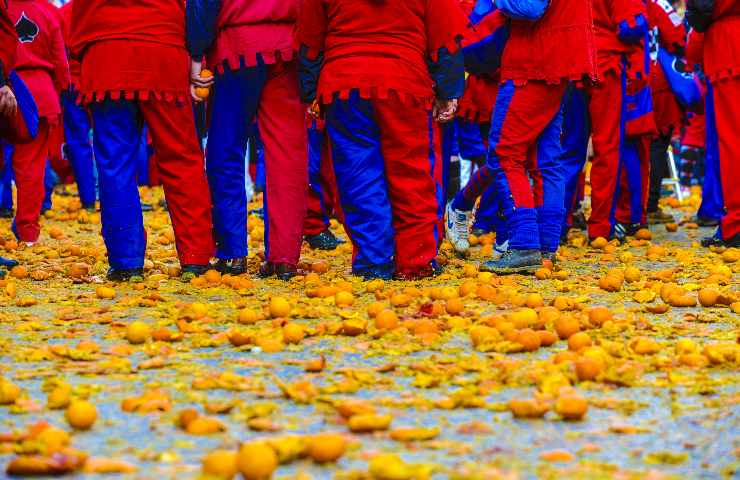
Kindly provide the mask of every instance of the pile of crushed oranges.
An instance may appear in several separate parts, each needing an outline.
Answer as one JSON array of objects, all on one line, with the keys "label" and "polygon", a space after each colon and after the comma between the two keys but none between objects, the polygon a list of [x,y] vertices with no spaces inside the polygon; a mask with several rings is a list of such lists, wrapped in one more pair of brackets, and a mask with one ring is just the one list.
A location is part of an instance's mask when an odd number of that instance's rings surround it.
[{"label": "pile of crushed oranges", "polygon": [[[363,281],[350,275],[350,244],[328,253],[304,249],[301,275],[288,282],[210,272],[185,281],[181,278],[167,212],[159,209],[144,215],[149,241],[144,277],[123,285],[105,282],[106,260],[98,213],[83,211],[75,197],[54,196],[54,208],[45,215],[41,242],[29,248],[13,240],[8,221],[0,220],[0,254],[21,261],[0,283],[0,342],[4,363],[0,380],[0,447],[6,473],[13,476],[116,475],[120,478],[368,479],[379,480],[530,478],[738,478],[740,466],[740,250],[703,250],[697,242],[710,233],[687,221],[640,231],[623,246],[600,238],[590,243],[582,232],[572,231],[555,264],[544,265],[533,277],[500,276],[478,271],[477,264],[492,252],[493,234],[473,238],[471,256],[459,259],[445,243],[439,257],[445,273],[419,282]],[[263,223],[250,215],[250,273],[261,261]],[[699,200],[696,193],[682,204],[668,198],[663,206],[679,218],[688,217]],[[145,189],[142,195],[157,206],[161,191]],[[333,232],[346,239],[340,225],[332,223]]]}]

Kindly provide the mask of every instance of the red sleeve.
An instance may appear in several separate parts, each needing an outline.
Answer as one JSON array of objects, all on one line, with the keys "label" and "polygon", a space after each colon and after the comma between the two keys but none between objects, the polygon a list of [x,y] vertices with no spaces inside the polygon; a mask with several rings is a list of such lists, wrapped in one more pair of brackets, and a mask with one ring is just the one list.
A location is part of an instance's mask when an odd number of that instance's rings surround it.
[{"label": "red sleeve", "polygon": [[622,21],[626,22],[630,27],[634,27],[638,16],[642,14],[647,21],[647,8],[642,0],[614,0],[613,4],[612,19],[617,27]]},{"label": "red sleeve", "polygon": [[469,22],[457,0],[427,0],[426,21],[427,47],[429,55],[435,62],[438,52],[441,48],[446,47],[450,53],[455,53],[458,49],[460,40],[465,33]]},{"label": "red sleeve", "polygon": [[689,65],[703,65],[704,33],[698,32],[695,30],[691,30],[688,37],[686,52],[686,58]]},{"label": "red sleeve", "polygon": [[308,48],[307,56],[311,59],[316,59],[319,53],[323,50],[326,36],[327,20],[327,6],[324,0],[302,0],[300,5],[295,36],[297,51],[302,45]]},{"label": "red sleeve", "polygon": [[0,1],[0,60],[3,66],[3,73],[7,76],[10,71],[14,68],[16,61],[16,54],[18,39],[13,22],[10,17],[4,1]]},{"label": "red sleeve", "polygon": [[651,27],[658,27],[660,45],[672,53],[685,49],[686,45],[686,30],[679,14],[677,13],[668,0],[648,0],[648,10],[649,20]]},{"label": "red sleeve", "polygon": [[53,76],[55,87],[59,93],[69,87],[71,81],[69,68],[62,31],[61,24],[56,22],[50,34],[51,58],[54,69]]}]

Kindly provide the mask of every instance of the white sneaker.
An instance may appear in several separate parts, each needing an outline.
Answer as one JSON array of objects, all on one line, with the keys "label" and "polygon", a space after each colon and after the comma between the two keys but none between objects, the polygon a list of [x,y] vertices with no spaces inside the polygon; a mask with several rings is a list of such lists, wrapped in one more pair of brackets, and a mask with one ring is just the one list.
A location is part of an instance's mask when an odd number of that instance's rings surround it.
[{"label": "white sneaker", "polygon": [[501,259],[505,253],[509,250],[509,242],[507,239],[502,245],[497,243],[494,245],[492,259],[495,261]]},{"label": "white sneaker", "polygon": [[467,212],[453,209],[449,203],[446,210],[447,217],[446,226],[446,237],[451,243],[456,252],[461,253],[466,253],[470,247],[469,240],[469,227],[472,217],[472,212]]}]

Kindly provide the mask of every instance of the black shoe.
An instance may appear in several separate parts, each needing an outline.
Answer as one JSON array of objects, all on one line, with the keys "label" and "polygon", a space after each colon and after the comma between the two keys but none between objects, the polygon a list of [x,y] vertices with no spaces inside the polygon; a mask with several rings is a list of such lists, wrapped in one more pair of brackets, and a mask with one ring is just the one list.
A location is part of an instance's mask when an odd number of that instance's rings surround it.
[{"label": "black shoe", "polygon": [[345,242],[339,240],[328,227],[326,230],[316,235],[307,235],[305,238],[311,248],[317,250],[323,250],[327,251],[334,250],[341,244]]},{"label": "black shoe", "polygon": [[624,243],[627,237],[634,236],[643,226],[639,224],[634,224],[616,223],[614,226],[614,230],[613,235],[609,238],[618,240],[620,244]]},{"label": "black shoe", "polygon": [[[740,234],[736,234],[736,235],[727,240],[717,237],[710,237],[714,242],[707,246],[712,247],[735,248],[740,248]],[[703,239],[702,241],[702,246],[705,246]],[[704,239],[707,240],[711,239]]]},{"label": "black shoe", "polygon": [[578,211],[573,214],[573,223],[572,228],[584,231],[587,230],[587,223],[585,215],[582,211]]},{"label": "black shoe", "polygon": [[542,253],[538,250],[514,250],[510,249],[498,261],[489,261],[481,264],[480,269],[482,271],[490,272],[498,274],[534,274],[542,265]]},{"label": "black shoe", "polygon": [[248,212],[249,215],[254,215],[262,219],[264,219],[264,208],[259,208],[261,209],[255,209]]},{"label": "black shoe", "polygon": [[19,263],[18,261],[0,256],[0,267],[12,268],[18,265]]},{"label": "black shoe", "polygon": [[141,206],[142,213],[143,212],[150,212],[154,210],[154,207],[149,203],[143,203],[142,201]]},{"label": "black shoe", "polygon": [[262,278],[266,278],[274,276],[283,281],[287,281],[294,277],[298,274],[297,266],[285,263],[277,263],[265,262],[260,266],[259,274]]},{"label": "black shoe", "polygon": [[5,218],[12,219],[14,216],[14,212],[12,208],[0,208],[0,218]]},{"label": "black shoe", "polygon": [[143,273],[143,268],[121,269],[110,268],[107,273],[106,277],[108,281],[117,282],[126,282],[139,277],[143,279],[144,271]]},{"label": "black shoe", "polygon": [[1,270],[0,268],[0,280],[4,279],[7,274],[8,273],[4,270]]},{"label": "black shoe", "polygon": [[352,274],[358,277],[362,277],[364,281],[370,281],[378,279],[387,280],[393,279],[393,269],[385,267],[379,267],[377,268],[369,268],[360,270],[358,269],[353,269]]},{"label": "black shoe", "polygon": [[542,257],[543,265],[545,261],[549,262],[554,266],[557,262],[557,254],[553,252],[542,252]]},{"label": "black shoe", "polygon": [[416,269],[396,272],[393,278],[396,280],[405,281],[416,281],[431,278],[438,276],[443,272],[443,268],[435,261],[432,261],[428,266]]},{"label": "black shoe", "polygon": [[228,259],[219,259],[208,267],[216,270],[223,274],[240,275],[247,272],[247,260],[245,256],[240,258]]},{"label": "black shoe", "polygon": [[714,219],[705,217],[702,217],[698,215],[692,219],[699,227],[717,227],[720,223],[718,219]]},{"label": "black shoe", "polygon": [[491,233],[493,233],[481,228],[473,228],[471,232],[471,235],[478,237],[480,237]]},{"label": "black shoe", "polygon": [[88,212],[91,213],[95,213],[97,210],[95,203],[90,205],[83,205],[82,208]]},{"label": "black shoe", "polygon": [[212,268],[210,265],[197,265],[190,264],[186,265],[181,265],[181,276],[184,280],[188,280],[202,275]]},{"label": "black shoe", "polygon": [[722,238],[716,234],[710,237],[706,237],[701,240],[701,246],[707,248],[716,247],[720,247],[724,246]]},{"label": "black shoe", "polygon": [[676,219],[671,215],[665,212],[659,207],[656,211],[652,212],[648,212],[647,216],[649,224],[659,224],[674,223]]}]

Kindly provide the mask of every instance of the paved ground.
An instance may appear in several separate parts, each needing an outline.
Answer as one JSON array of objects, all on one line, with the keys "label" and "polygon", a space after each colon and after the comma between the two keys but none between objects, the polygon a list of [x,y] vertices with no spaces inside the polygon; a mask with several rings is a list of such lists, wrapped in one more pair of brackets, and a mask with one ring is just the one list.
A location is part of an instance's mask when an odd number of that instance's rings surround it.
[{"label": "paved ground", "polygon": [[[481,277],[472,267],[483,257],[479,246],[466,261],[444,253],[446,274],[425,282],[369,285],[349,277],[349,250],[328,254],[305,251],[306,266],[321,273],[286,284],[250,278],[191,285],[169,277],[175,261],[167,217],[161,210],[147,215],[150,246],[148,272],[143,283],[115,286],[115,299],[97,298],[105,267],[98,216],[79,212],[71,199],[57,196],[53,218],[44,220],[42,243],[32,249],[4,252],[23,260],[31,277],[6,280],[0,289],[0,341],[4,380],[20,387],[22,394],[0,409],[0,431],[22,433],[41,420],[71,432],[62,410],[47,407],[47,394],[56,385],[69,385],[71,399],[86,398],[97,407],[98,419],[91,430],[72,433],[71,446],[94,457],[123,460],[137,469],[121,478],[194,478],[200,474],[202,456],[215,449],[235,450],[240,442],[326,432],[345,434],[350,450],[335,464],[319,465],[305,459],[282,464],[274,478],[426,478],[476,479],[505,478],[740,478],[740,396],[739,305],[670,307],[666,313],[650,313],[664,304],[660,294],[665,285],[681,285],[692,299],[704,288],[738,299],[739,261],[732,261],[736,252],[707,252],[695,243],[707,232],[682,226],[674,234],[656,226],[653,239],[611,250],[580,246],[578,235],[561,255],[559,279]],[[567,340],[524,353],[511,326],[556,331],[556,317],[573,317],[595,345],[569,355]],[[361,405],[392,416],[391,428],[367,434],[352,433],[340,412],[350,401],[364,401]],[[195,436],[175,426],[180,411],[190,407],[219,421],[225,432]],[[147,323],[163,339],[163,330],[183,337],[177,342],[153,341],[135,346],[126,341],[127,326],[136,319]],[[565,421],[553,409],[558,398],[586,397],[589,408],[582,421]],[[535,398],[552,409],[541,419],[515,419],[508,401]],[[0,436],[5,465],[19,453],[45,451],[26,437]],[[632,265],[640,270],[640,280],[624,282],[616,293],[599,289],[599,279]],[[367,309],[375,302],[395,311],[401,323],[395,330],[379,332]],[[401,477],[377,467],[369,473],[371,459],[383,453],[397,454],[404,463]],[[153,391],[144,406],[161,406],[163,413],[125,413],[122,401]],[[575,365],[585,358],[598,359],[595,381],[580,381]],[[279,296],[291,305],[290,318],[270,318],[269,302]],[[396,441],[403,427],[425,427],[430,440]],[[305,339],[286,345],[286,323],[302,325]],[[604,323],[588,319],[592,307],[606,306],[614,318]],[[336,306],[334,291],[352,290],[354,305]],[[253,252],[259,252],[260,222],[251,218]],[[250,325],[237,321],[245,308],[264,318]],[[321,372],[306,373],[306,360],[326,361]],[[470,337],[483,332],[490,337],[475,349]],[[0,237],[10,241],[9,222],[0,222]],[[532,319],[521,313],[527,302],[537,313]],[[673,209],[678,219],[691,209]],[[80,262],[92,268],[79,276]],[[540,302],[563,309],[542,309]],[[79,478],[98,476],[76,472]]]}]

